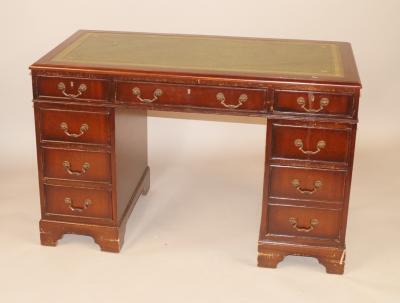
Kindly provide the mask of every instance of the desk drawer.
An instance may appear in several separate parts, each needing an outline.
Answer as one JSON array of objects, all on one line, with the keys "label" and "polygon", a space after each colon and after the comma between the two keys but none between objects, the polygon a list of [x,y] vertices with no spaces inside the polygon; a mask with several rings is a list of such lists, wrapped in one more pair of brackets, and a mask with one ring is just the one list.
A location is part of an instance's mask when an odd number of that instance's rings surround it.
[{"label": "desk drawer", "polygon": [[103,152],[92,152],[86,151],[68,150],[47,148],[43,148],[44,170],[44,177],[50,178],[65,179],[100,182],[111,182],[110,154]]},{"label": "desk drawer", "polygon": [[302,200],[324,201],[331,202],[343,202],[345,193],[345,185],[347,174],[348,173],[345,171],[314,169],[301,168],[285,167],[271,166],[270,197]]},{"label": "desk drawer", "polygon": [[67,187],[46,185],[45,188],[45,211],[46,215],[62,215],[87,218],[112,219],[112,209],[111,192],[105,190]]},{"label": "desk drawer", "polygon": [[291,206],[269,205],[268,208],[268,234],[291,236],[315,237],[336,239],[339,238],[341,216],[342,212],[341,210],[320,209]]},{"label": "desk drawer", "polygon": [[265,107],[266,91],[261,89],[236,88],[201,86],[193,86],[156,83],[136,82],[117,82],[116,91],[116,101],[120,103],[128,103],[153,105],[186,106],[200,107],[218,109],[222,109],[234,111],[266,111]]},{"label": "desk drawer", "polygon": [[43,77],[41,76],[37,78],[37,93],[39,98],[52,98],[74,100],[106,101],[109,100],[110,84],[108,80],[100,80],[80,78],[49,77]]},{"label": "desk drawer", "polygon": [[272,158],[278,158],[325,161],[347,163],[349,159],[349,149],[351,142],[351,128],[338,128],[329,126],[319,125],[314,126],[310,124],[282,124],[278,122],[272,124]]},{"label": "desk drawer", "polygon": [[95,112],[85,111],[59,110],[46,108],[42,108],[39,112],[41,140],[50,141],[58,141],[73,142],[110,145],[110,116],[109,112]]},{"label": "desk drawer", "polygon": [[319,92],[313,92],[301,91],[297,92],[276,90],[274,94],[274,111],[283,112],[289,112],[310,115],[328,115],[353,116],[354,110],[354,103],[352,95],[336,94],[330,94]]}]

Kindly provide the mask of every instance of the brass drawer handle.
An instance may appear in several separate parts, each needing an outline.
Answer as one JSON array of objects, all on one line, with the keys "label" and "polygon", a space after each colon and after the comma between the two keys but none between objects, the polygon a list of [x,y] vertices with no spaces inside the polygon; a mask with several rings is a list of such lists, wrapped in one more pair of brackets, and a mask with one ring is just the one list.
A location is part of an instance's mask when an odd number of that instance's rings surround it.
[{"label": "brass drawer handle", "polygon": [[68,161],[64,161],[63,164],[63,166],[66,172],[71,175],[80,176],[84,175],[90,167],[90,164],[87,162],[85,162],[82,166],[82,168],[80,172],[78,171],[72,171],[71,168],[71,163]]},{"label": "brass drawer handle", "polygon": [[238,103],[235,105],[230,104],[226,104],[225,101],[226,100],[224,95],[222,92],[218,92],[216,96],[217,100],[224,106],[227,108],[231,109],[235,109],[241,106],[248,100],[248,96],[245,94],[241,94],[238,99]]},{"label": "brass drawer handle", "polygon": [[73,202],[71,198],[67,197],[64,199],[65,205],[66,203],[69,207],[71,211],[76,212],[82,212],[88,208],[92,203],[93,202],[89,199],[85,199],[82,207],[73,206]]},{"label": "brass drawer handle", "polygon": [[317,113],[323,110],[329,103],[330,102],[328,98],[324,97],[320,99],[319,104],[320,102],[320,106],[318,109],[314,109],[312,108],[315,101],[315,96],[311,93],[309,93],[308,96],[309,108],[306,108],[305,106],[306,102],[304,97],[298,97],[297,100],[298,105],[300,105],[302,109],[304,109],[306,112]]},{"label": "brass drawer handle", "polygon": [[317,144],[317,149],[314,151],[306,151],[303,149],[304,145],[302,140],[301,139],[297,139],[294,141],[294,145],[303,153],[309,155],[314,155],[320,152],[321,150],[322,149],[326,147],[326,142],[323,140],[318,141]]},{"label": "brass drawer handle", "polygon": [[292,181],[292,185],[302,194],[307,194],[311,195],[315,193],[318,189],[322,187],[322,182],[318,180],[314,182],[314,187],[312,190],[304,189],[301,188],[300,181],[297,179],[293,179]]},{"label": "brass drawer handle", "polygon": [[143,98],[139,95],[141,95],[141,91],[138,87],[134,87],[132,90],[133,95],[135,95],[138,100],[144,103],[151,103],[157,100],[163,93],[163,91],[162,90],[158,88],[154,90],[153,95],[153,99],[149,99]]},{"label": "brass drawer handle", "polygon": [[310,221],[310,225],[307,227],[302,227],[298,226],[298,222],[297,218],[291,217],[290,217],[288,221],[292,226],[294,229],[300,232],[309,232],[315,229],[313,228],[320,223],[318,219],[311,219]]},{"label": "brass drawer handle", "polygon": [[[66,90],[66,86],[63,82],[59,82],[57,86],[58,89],[61,90],[63,95],[69,98],[75,99],[82,95],[82,93],[86,91],[87,90],[87,86],[85,84],[81,84],[78,88],[78,90],[77,94],[70,94],[66,93],[65,88]],[[72,82],[71,83],[72,85]]]},{"label": "brass drawer handle", "polygon": [[76,134],[72,133],[69,132],[69,128],[67,123],[66,122],[62,122],[60,125],[60,127],[68,137],[70,137],[77,138],[81,136],[86,132],[87,132],[89,128],[88,124],[82,124],[80,127],[80,132]]}]

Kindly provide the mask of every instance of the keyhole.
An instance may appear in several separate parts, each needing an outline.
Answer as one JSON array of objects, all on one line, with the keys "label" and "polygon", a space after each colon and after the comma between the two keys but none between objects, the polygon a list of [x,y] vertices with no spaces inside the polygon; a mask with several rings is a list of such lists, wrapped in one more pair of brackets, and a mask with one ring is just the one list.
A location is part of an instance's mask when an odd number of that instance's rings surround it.
[{"label": "keyhole", "polygon": [[187,94],[190,95],[191,93],[191,89],[187,89]]},{"label": "keyhole", "polygon": [[74,84],[72,80],[70,83],[71,88],[73,88]]},{"label": "keyhole", "polygon": [[308,98],[310,103],[312,104],[314,102],[315,98],[313,94],[311,93],[309,93]]}]

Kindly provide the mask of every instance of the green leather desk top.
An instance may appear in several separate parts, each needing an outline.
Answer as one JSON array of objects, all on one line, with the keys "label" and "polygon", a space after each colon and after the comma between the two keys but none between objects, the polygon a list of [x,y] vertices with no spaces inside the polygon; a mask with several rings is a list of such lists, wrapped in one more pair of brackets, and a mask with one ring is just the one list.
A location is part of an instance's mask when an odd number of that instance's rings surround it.
[{"label": "green leather desk top", "polygon": [[138,33],[116,32],[80,31],[54,51],[40,60],[31,67],[42,64],[53,66],[78,66],[104,68],[114,68],[143,71],[152,70],[184,72],[202,74],[242,75],[268,78],[309,79],[325,79],[337,82],[359,82],[357,72],[349,43],[333,42],[247,38],[204,36],[154,34]]}]

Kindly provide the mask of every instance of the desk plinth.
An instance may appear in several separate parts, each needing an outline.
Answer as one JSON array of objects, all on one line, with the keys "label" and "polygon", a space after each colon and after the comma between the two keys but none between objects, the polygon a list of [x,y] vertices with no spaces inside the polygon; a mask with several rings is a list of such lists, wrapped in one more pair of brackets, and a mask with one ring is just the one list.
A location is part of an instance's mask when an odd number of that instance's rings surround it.
[{"label": "desk plinth", "polygon": [[267,118],[265,170],[261,222],[258,246],[258,266],[273,268],[288,255],[315,256],[329,273],[343,273],[345,257],[345,238],[356,130],[359,95],[361,86],[351,49],[348,43],[332,42],[151,34],[110,32],[79,31],[55,49],[31,66],[32,72],[42,219],[40,223],[41,244],[54,246],[65,233],[89,235],[106,251],[118,252],[122,244],[127,220],[141,194],[146,194],[150,187],[150,177],[147,159],[147,109],[233,115],[260,116]]}]

